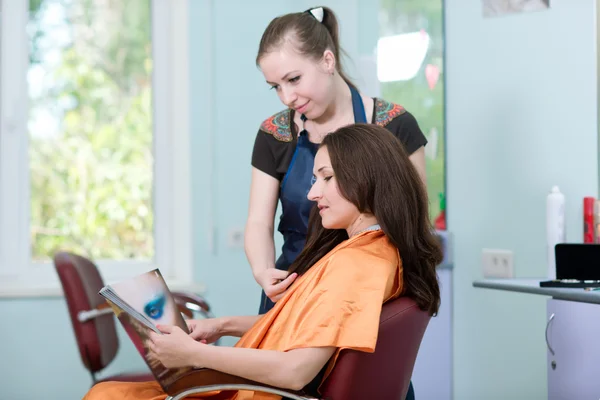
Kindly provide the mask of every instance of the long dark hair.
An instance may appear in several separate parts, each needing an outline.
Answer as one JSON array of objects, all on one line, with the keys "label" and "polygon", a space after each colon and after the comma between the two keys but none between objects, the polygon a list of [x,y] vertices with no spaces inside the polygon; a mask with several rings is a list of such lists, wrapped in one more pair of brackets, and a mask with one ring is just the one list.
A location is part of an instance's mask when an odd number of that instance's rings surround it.
[{"label": "long dark hair", "polygon": [[[325,137],[320,146],[327,147],[340,194],[357,207],[360,212],[373,214],[389,240],[397,247],[402,260],[405,295],[415,300],[419,307],[433,315],[437,313],[440,301],[440,293],[436,270],[443,257],[442,251],[429,218],[427,193],[420,177],[409,158],[401,142],[385,128],[372,124],[354,124],[339,129]],[[348,238],[347,231],[326,229],[321,225],[321,218],[317,208],[313,207],[310,215],[307,241],[304,249],[290,267],[289,271],[302,274],[339,244]]]},{"label": "long dark hair", "polygon": [[323,7],[323,19],[321,23],[308,11],[287,14],[274,18],[269,24],[262,35],[256,59],[257,66],[261,58],[267,53],[278,49],[289,39],[295,46],[299,53],[316,61],[320,60],[327,49],[331,50],[336,60],[336,70],[349,86],[355,86],[343,71],[340,55],[344,51],[340,48],[338,21],[333,11],[327,7]]}]

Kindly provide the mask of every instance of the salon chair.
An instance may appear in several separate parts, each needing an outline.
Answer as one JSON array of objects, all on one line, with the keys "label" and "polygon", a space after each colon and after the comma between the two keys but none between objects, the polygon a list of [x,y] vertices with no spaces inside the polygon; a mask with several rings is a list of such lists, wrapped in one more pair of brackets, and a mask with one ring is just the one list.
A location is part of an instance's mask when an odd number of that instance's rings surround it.
[{"label": "salon chair", "polygon": [[239,377],[208,369],[196,369],[181,377],[166,389],[168,395],[167,400],[180,400],[190,395],[218,390],[250,390],[279,395],[294,400],[324,399],[329,400],[396,400],[405,399],[420,344],[430,319],[429,314],[419,309],[414,301],[406,297],[401,297],[383,305],[380,321],[378,338],[374,353],[368,353],[351,350],[342,350],[334,368],[321,387],[321,396],[317,398],[306,393],[273,387]]},{"label": "salon chair", "polygon": [[[103,381],[126,381],[131,382],[156,380],[150,372],[134,373],[124,373],[99,379],[95,376],[107,367],[115,359],[119,346],[114,314],[111,308],[102,296],[98,294],[104,283],[97,267],[92,261],[82,256],[67,252],[59,252],[53,257],[54,265],[61,283],[82,362],[91,375],[93,384]],[[209,305],[202,297],[192,293],[172,292],[180,312],[187,318],[212,318]],[[138,351],[142,348],[142,343],[134,341],[134,345]],[[133,334],[132,339],[138,336]]]}]

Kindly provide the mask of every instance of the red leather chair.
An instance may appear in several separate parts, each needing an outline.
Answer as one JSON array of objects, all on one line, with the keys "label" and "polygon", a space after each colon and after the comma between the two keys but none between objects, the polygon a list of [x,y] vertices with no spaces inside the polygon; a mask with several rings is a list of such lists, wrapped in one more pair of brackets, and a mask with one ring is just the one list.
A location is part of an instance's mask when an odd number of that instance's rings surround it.
[{"label": "red leather chair", "polygon": [[[405,399],[418,351],[431,316],[419,309],[414,301],[405,297],[401,297],[383,305],[375,353],[367,353],[343,349],[332,372],[322,386],[322,399],[333,400],[364,400],[368,399],[395,400]],[[189,395],[217,390],[252,390],[275,394],[294,400],[316,399],[303,392],[296,392],[269,386],[209,369],[197,369],[185,375],[167,388],[168,400],[180,400]]]},{"label": "red leather chair", "polygon": [[[106,377],[102,379],[97,379],[96,374],[108,366],[115,359],[119,346],[114,314],[102,296],[98,294],[104,283],[98,269],[92,261],[82,256],[67,252],[60,252],[54,255],[53,261],[61,283],[82,362],[91,375],[93,384],[102,381],[150,381],[155,379],[150,372],[136,373],[125,373]],[[172,292],[180,310],[186,317],[193,317],[199,315],[206,317],[212,317],[209,306],[203,298],[192,293]],[[141,347],[141,343],[135,343],[136,347]]]}]

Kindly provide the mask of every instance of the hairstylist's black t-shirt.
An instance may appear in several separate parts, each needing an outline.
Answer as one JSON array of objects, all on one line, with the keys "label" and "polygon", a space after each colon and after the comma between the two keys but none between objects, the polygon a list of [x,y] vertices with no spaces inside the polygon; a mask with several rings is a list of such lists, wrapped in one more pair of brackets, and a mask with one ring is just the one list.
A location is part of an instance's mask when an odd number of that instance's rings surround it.
[{"label": "hairstylist's black t-shirt", "polygon": [[[251,165],[281,181],[286,173],[292,159],[296,146],[298,134],[297,129],[293,122],[295,110],[286,109],[265,120],[261,125],[255,140]],[[427,141],[414,116],[407,111],[402,106],[374,97],[374,108],[371,123],[385,127],[403,143],[407,152],[411,154],[421,147],[426,145]]]}]

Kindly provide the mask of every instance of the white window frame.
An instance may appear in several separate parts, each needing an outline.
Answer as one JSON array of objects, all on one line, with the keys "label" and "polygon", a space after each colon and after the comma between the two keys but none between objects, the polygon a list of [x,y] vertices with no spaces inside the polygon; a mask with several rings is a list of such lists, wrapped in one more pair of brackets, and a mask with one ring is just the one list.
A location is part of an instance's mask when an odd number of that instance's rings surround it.
[{"label": "white window frame", "polygon": [[[192,250],[189,97],[189,57],[188,0],[151,0],[152,16],[154,138],[154,229],[155,257],[152,263],[95,260],[106,283],[124,279],[154,268],[160,268],[170,287],[187,287],[193,283],[193,254]],[[62,289],[52,262],[33,263],[30,251],[28,131],[28,91],[26,77],[29,44],[25,29],[28,18],[28,0],[0,0],[0,297],[61,295]]]}]

